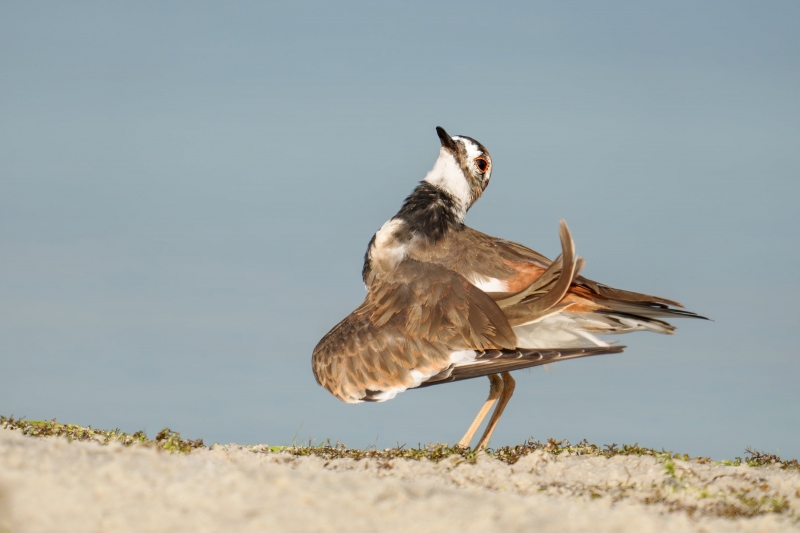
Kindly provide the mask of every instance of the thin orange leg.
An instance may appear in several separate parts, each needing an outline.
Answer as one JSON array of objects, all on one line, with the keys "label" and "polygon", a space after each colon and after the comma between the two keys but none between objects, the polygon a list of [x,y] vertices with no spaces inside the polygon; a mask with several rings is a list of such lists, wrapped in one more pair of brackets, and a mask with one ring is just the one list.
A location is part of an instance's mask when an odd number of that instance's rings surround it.
[{"label": "thin orange leg", "polygon": [[496,407],[481,439],[476,449],[479,450],[483,448],[487,445],[492,434],[507,404],[512,396],[515,389],[515,381],[509,372],[502,372],[503,385],[500,399]]},{"label": "thin orange leg", "polygon": [[497,400],[502,395],[504,388],[504,383],[498,374],[490,374],[488,377],[490,381],[490,391],[487,399],[475,418],[467,431],[456,446],[463,448],[468,448],[471,441],[476,431],[483,421],[488,412]]}]

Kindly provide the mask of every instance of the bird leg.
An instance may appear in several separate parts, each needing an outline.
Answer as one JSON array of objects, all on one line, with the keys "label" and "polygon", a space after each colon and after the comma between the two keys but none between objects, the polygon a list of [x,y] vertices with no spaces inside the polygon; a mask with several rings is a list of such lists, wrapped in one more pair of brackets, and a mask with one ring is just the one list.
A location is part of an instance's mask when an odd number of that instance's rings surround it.
[{"label": "bird leg", "polygon": [[515,381],[509,372],[502,372],[503,384],[501,390],[501,396],[482,437],[476,449],[479,450],[486,446],[501,416],[515,389]]},{"label": "bird leg", "polygon": [[460,448],[468,448],[471,441],[475,433],[487,414],[498,398],[502,395],[504,386],[503,381],[498,374],[490,374],[488,377],[490,381],[490,388],[489,395],[487,399],[467,431],[456,446]]}]

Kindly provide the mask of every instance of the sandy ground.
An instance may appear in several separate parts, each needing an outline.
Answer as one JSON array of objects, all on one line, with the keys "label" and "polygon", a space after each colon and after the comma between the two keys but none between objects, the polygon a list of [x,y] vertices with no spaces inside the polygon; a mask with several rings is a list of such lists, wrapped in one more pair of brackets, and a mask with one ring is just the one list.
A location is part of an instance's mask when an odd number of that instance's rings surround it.
[{"label": "sandy ground", "polygon": [[[339,459],[330,461],[231,445],[196,450],[189,454],[171,454],[151,448],[69,441],[64,438],[33,438],[0,428],[0,532],[84,531],[89,532],[145,531],[238,532],[262,531],[283,532],[495,532],[650,531],[667,532],[800,531],[800,472],[772,467],[725,466],[680,461],[668,462],[645,456],[598,457],[555,455],[538,450],[511,466],[488,456],[471,463],[456,455],[438,463],[400,459],[388,461]],[[746,518],[722,518],[749,513],[757,516]]]}]

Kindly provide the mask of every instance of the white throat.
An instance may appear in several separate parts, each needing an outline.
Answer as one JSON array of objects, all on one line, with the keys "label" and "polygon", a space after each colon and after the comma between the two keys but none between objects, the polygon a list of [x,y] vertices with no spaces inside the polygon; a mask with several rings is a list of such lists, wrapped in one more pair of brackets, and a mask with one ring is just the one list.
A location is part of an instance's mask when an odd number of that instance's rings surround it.
[{"label": "white throat", "polygon": [[462,221],[471,202],[471,189],[456,158],[446,148],[441,148],[438,158],[433,167],[423,180],[449,193],[455,200],[459,211],[458,215]]}]

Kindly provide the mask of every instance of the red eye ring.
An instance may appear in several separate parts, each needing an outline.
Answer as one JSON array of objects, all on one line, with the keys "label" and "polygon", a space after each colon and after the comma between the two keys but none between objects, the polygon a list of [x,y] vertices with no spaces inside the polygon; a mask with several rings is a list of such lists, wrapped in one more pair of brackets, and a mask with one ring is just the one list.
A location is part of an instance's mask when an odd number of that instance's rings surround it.
[{"label": "red eye ring", "polygon": [[477,157],[474,161],[476,165],[481,173],[485,173],[488,169],[489,165],[488,161],[485,158],[481,157]]}]

